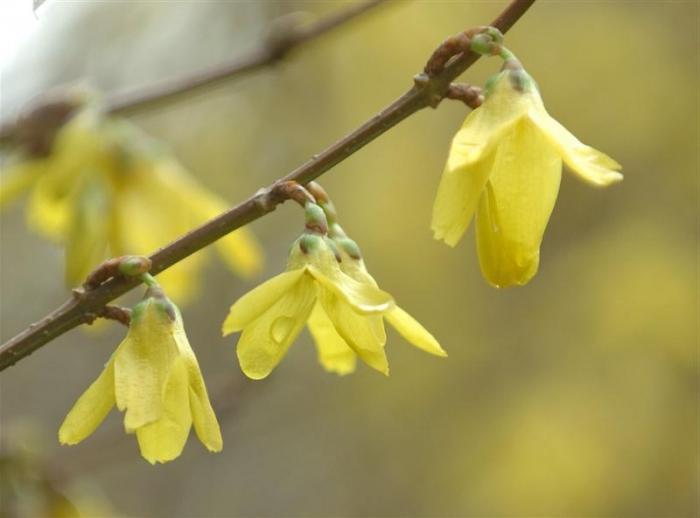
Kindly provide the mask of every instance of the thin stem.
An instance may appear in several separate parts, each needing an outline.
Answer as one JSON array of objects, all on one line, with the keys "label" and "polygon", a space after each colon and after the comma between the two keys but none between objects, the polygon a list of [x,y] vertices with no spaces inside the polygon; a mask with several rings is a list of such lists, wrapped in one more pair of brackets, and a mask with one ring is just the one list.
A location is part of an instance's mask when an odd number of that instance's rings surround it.
[{"label": "thin stem", "polygon": [[[162,271],[238,228],[272,211],[282,200],[273,194],[276,183],[293,180],[303,185],[313,180],[350,156],[385,132],[419,110],[435,104],[436,98],[442,98],[453,80],[476,62],[479,56],[472,52],[466,52],[451,60],[442,72],[417,84],[377,115],[352,132],[300,166],[271,186],[260,191],[243,202],[154,253],[150,258],[152,262],[151,273],[156,274]],[[111,279],[79,298],[71,298],[52,313],[0,346],[0,370],[7,368],[45,344],[86,321],[86,313],[95,313],[111,301],[138,285],[140,281],[121,277]],[[505,34],[536,0],[513,0],[491,24]]]},{"label": "thin stem", "polygon": [[140,280],[150,288],[159,288],[160,286],[158,282],[156,280],[151,274],[148,273],[144,273],[139,276]]},{"label": "thin stem", "polygon": [[[278,62],[293,50],[349,22],[383,3],[386,0],[370,0],[351,6],[307,26],[299,26],[289,19],[282,19],[272,24],[275,28],[268,37],[247,53],[226,63],[177,78],[162,81],[149,86],[108,95],[105,103],[109,113],[125,115],[157,107],[183,99],[188,94],[196,93]],[[55,101],[51,104],[51,110],[45,110],[42,105],[35,110],[41,111],[29,118],[25,117],[16,122],[0,122],[0,144],[10,144],[30,139],[26,144],[29,152],[45,152],[47,147],[46,139],[32,131],[28,136],[26,126],[52,127],[57,125],[51,122],[60,114],[60,124],[79,106]],[[47,138],[52,138],[53,134],[49,134]]]},{"label": "thin stem", "polygon": [[513,60],[518,60],[514,53],[502,45],[500,49],[499,55],[504,61]]}]

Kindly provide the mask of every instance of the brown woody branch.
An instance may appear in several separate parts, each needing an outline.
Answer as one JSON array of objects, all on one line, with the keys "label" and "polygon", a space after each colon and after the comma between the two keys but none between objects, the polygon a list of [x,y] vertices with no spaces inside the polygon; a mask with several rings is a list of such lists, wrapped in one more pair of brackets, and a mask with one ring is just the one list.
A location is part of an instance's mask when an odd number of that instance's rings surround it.
[{"label": "brown woody branch", "polygon": [[[296,48],[356,18],[381,4],[386,0],[368,0],[345,9],[306,26],[299,25],[292,16],[282,17],[274,22],[268,35],[258,46],[242,56],[212,68],[196,72],[186,76],[156,83],[148,87],[108,95],[106,101],[107,112],[122,115],[153,108],[181,99],[186,95],[201,91],[276,63]],[[0,145],[24,145],[28,153],[35,155],[46,155],[50,147],[50,142],[55,132],[49,130],[58,128],[80,105],[71,99],[39,100],[39,105],[20,116],[17,121],[0,123]]]},{"label": "brown woody branch", "polygon": [[[446,94],[452,81],[476,62],[479,56],[472,52],[464,52],[450,59],[441,71],[433,75],[421,74],[421,80],[386,108],[354,131],[295,169],[270,187],[263,189],[243,202],[152,254],[150,258],[152,264],[151,273],[155,275],[231,232],[272,211],[283,200],[273,187],[280,182],[293,181],[304,184],[315,179],[338,163],[344,160],[391,128],[418,111],[429,106],[435,106]],[[0,348],[0,371],[5,369],[52,340],[86,321],[86,315],[98,313],[111,301],[138,285],[138,280],[118,277],[113,278],[79,298],[71,298],[53,312],[4,344]],[[536,0],[513,0],[491,24],[502,32],[506,33]]]}]

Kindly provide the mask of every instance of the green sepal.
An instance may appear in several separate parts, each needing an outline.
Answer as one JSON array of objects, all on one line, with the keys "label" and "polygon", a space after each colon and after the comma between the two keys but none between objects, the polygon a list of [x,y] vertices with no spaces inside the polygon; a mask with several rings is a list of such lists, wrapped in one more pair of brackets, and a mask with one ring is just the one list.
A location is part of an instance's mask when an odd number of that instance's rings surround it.
[{"label": "green sepal", "polygon": [[335,238],[335,242],[346,254],[352,258],[357,260],[362,259],[362,254],[360,248],[355,241],[348,237],[344,236],[344,237]]},{"label": "green sepal", "polygon": [[306,228],[311,231],[322,234],[326,234],[328,230],[328,222],[325,213],[321,207],[314,203],[308,202],[305,206],[305,214]]},{"label": "green sepal", "polygon": [[318,235],[313,233],[304,233],[296,241],[293,246],[298,246],[302,253],[307,254],[316,251],[321,245],[322,238]]}]

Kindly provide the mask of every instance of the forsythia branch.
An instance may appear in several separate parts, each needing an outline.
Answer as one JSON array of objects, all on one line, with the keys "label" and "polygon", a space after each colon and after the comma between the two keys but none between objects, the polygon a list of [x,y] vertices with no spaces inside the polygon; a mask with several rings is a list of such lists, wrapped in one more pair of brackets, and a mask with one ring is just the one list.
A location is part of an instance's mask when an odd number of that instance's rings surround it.
[{"label": "forsythia branch", "polygon": [[[345,9],[302,27],[289,16],[274,21],[267,37],[255,48],[242,56],[212,68],[196,72],[183,77],[162,81],[145,88],[107,95],[106,104],[106,112],[123,115],[155,107],[178,100],[186,94],[194,93],[244,75],[278,62],[293,50],[377,7],[386,0],[368,0]],[[31,126],[36,124],[43,126],[52,124],[57,117],[64,121],[77,107],[60,99],[48,107],[40,106],[37,115],[38,121],[24,121]],[[0,145],[12,144],[20,139],[26,130],[20,127],[23,121],[0,123]]]},{"label": "forsythia branch", "polygon": [[[455,54],[438,72],[417,76],[414,86],[382,111],[351,133],[316,155],[270,186],[259,191],[254,195],[233,208],[150,255],[152,274],[157,274],[236,229],[274,210],[278,204],[287,199],[281,189],[274,187],[283,182],[295,181],[303,185],[315,179],[414,113],[429,106],[435,106],[446,97],[452,81],[475,63],[479,56],[471,51]],[[0,347],[0,370],[7,368],[42,346],[73,328],[89,320],[91,315],[99,314],[108,303],[138,285],[140,281],[119,276],[112,278],[92,290],[74,296],[53,312],[8,341]],[[505,34],[536,0],[513,0],[491,24]]]}]

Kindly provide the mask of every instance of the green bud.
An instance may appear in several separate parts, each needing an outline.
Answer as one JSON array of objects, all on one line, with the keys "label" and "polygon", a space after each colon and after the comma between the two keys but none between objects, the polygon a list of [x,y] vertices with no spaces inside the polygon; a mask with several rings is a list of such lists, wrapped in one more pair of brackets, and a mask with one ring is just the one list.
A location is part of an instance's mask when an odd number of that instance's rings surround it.
[{"label": "green bud", "polygon": [[307,254],[316,250],[321,246],[321,237],[318,235],[310,233],[304,233],[297,241],[299,248],[303,254]]},{"label": "green bud", "polygon": [[347,237],[341,237],[334,240],[340,248],[349,256],[354,259],[358,260],[362,258],[362,255],[359,247],[355,241]]},{"label": "green bud", "polygon": [[337,218],[337,214],[334,206],[331,201],[320,202],[320,206],[321,206],[324,212],[328,222],[332,226],[336,222]]},{"label": "green bud", "polygon": [[148,272],[151,267],[151,261],[147,257],[139,256],[126,256],[121,259],[118,268],[120,273],[126,276],[137,276]]},{"label": "green bud", "polygon": [[306,228],[311,231],[321,234],[326,234],[328,230],[328,223],[323,209],[317,204],[309,202],[305,206],[305,212]]},{"label": "green bud", "polygon": [[338,223],[331,223],[329,230],[329,235],[334,239],[346,236],[346,234],[342,228]]},{"label": "green bud", "polygon": [[486,27],[482,32],[472,37],[470,44],[470,48],[472,51],[481,55],[491,55],[498,51],[503,41],[503,34],[497,29],[493,27]]}]

